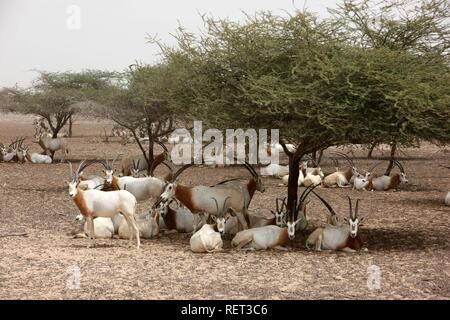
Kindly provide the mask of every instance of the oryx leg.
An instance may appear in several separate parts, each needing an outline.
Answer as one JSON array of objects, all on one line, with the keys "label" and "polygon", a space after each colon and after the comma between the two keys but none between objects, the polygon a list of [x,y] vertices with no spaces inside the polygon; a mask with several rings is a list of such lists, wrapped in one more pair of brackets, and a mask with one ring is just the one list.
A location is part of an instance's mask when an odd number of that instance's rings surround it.
[{"label": "oryx leg", "polygon": [[249,229],[249,226],[245,217],[246,215],[246,209],[243,210],[243,212],[237,212],[235,211],[230,208],[230,211],[233,211],[238,220],[238,230],[240,231],[244,230]]},{"label": "oryx leg", "polygon": [[341,249],[341,251],[348,252],[349,253],[353,253],[357,251],[348,247],[344,247],[346,248]]},{"label": "oryx leg", "polygon": [[248,248],[243,249],[245,246],[253,241],[253,237],[252,234],[248,234],[246,237],[242,238],[242,239],[236,247],[237,250],[254,250],[254,247]]},{"label": "oryx leg", "polygon": [[89,247],[88,248],[92,246],[93,248],[95,245],[95,232],[93,218],[91,217],[86,217],[86,221],[88,228],[89,235],[90,241],[87,247]]},{"label": "oryx leg", "polygon": [[322,245],[323,235],[321,231],[318,235],[318,236],[315,242],[315,250],[317,251],[321,251]]}]

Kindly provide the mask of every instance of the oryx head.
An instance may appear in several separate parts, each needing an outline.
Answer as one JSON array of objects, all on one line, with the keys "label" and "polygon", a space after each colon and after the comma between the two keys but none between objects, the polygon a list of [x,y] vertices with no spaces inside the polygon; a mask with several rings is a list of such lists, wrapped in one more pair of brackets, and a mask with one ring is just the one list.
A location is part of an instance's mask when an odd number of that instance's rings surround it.
[{"label": "oryx head", "polygon": [[344,222],[345,221],[349,223],[350,231],[350,235],[353,239],[357,236],[358,230],[358,226],[361,225],[361,224],[364,219],[364,217],[358,218],[358,210],[359,200],[361,199],[357,199],[356,202],[355,210],[353,213],[352,206],[352,201],[350,197],[348,197],[349,203],[349,218],[344,218]]},{"label": "oryx head", "polygon": [[306,220],[306,207],[307,203],[306,200],[308,196],[318,185],[311,185],[306,188],[300,196],[298,200],[299,201],[295,200],[291,209],[288,213],[288,220],[286,224],[287,225],[288,235],[289,239],[291,240],[295,239],[296,225],[303,220]]},{"label": "oryx head", "polygon": [[276,211],[271,210],[272,214],[274,214],[275,218],[276,225],[279,227],[283,227],[286,226],[286,217],[287,209],[286,198],[280,199],[282,198],[276,198]]},{"label": "oryx head", "polygon": [[171,176],[171,180],[167,181],[162,193],[161,194],[157,199],[152,208],[156,208],[162,204],[168,204],[175,197],[177,185],[176,181],[178,177],[184,170],[193,165],[194,164],[188,164],[182,167]]},{"label": "oryx head", "polygon": [[105,173],[105,180],[107,184],[111,184],[112,183],[113,177],[115,171],[114,166],[114,164],[117,159],[121,154],[118,154],[113,160],[110,164],[106,158],[104,161],[100,162],[103,166],[104,168],[103,172]]},{"label": "oryx head", "polygon": [[229,197],[226,197],[223,203],[222,209],[219,209],[219,205],[217,199],[213,197],[210,198],[215,202],[216,208],[216,213],[214,216],[212,213],[211,217],[213,220],[217,225],[217,229],[222,236],[225,232],[225,227],[226,223],[230,216],[230,214],[228,210],[229,209],[228,205],[228,201],[231,197],[232,196],[227,196]]},{"label": "oryx head", "polygon": [[138,178],[139,176],[139,171],[140,173],[139,166],[141,159],[138,159],[137,162],[134,158],[133,160],[133,166],[130,170],[131,172],[131,176],[136,177],[134,178]]},{"label": "oryx head", "polygon": [[404,170],[403,166],[398,160],[394,160],[394,164],[399,168],[400,172],[400,182],[403,183],[407,184],[408,182],[408,178],[407,180],[406,174]]}]

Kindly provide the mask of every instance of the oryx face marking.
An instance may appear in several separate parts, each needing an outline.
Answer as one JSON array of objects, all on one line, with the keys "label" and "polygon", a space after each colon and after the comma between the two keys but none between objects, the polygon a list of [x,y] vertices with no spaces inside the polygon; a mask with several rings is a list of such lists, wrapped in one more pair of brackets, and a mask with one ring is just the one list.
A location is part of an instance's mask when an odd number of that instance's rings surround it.
[{"label": "oryx face marking", "polygon": [[408,180],[405,173],[401,172],[400,175],[400,181],[403,183],[407,184],[408,182]]},{"label": "oryx face marking", "polygon": [[296,233],[295,227],[299,220],[297,220],[293,222],[289,221],[287,223],[288,236],[290,240],[293,240],[295,237],[295,231]]},{"label": "oryx face marking", "polygon": [[273,212],[273,213],[275,216],[275,221],[277,226],[281,227],[285,224],[284,219],[284,212]]},{"label": "oryx face marking", "polygon": [[220,217],[216,218],[217,227],[218,231],[221,235],[224,235],[225,231],[225,229],[226,223],[229,217],[228,215],[225,217]]},{"label": "oryx face marking", "polygon": [[113,178],[114,170],[112,169],[108,170],[104,170],[105,175],[105,179],[106,183],[111,184],[113,180]]},{"label": "oryx face marking", "polygon": [[77,194],[78,193],[77,186],[78,185],[77,181],[73,181],[73,180],[69,182],[69,196],[72,198],[74,198]]},{"label": "oryx face marking", "polygon": [[348,219],[349,224],[350,228],[350,235],[353,239],[354,238],[357,236],[358,230],[359,221],[357,217],[356,219]]}]

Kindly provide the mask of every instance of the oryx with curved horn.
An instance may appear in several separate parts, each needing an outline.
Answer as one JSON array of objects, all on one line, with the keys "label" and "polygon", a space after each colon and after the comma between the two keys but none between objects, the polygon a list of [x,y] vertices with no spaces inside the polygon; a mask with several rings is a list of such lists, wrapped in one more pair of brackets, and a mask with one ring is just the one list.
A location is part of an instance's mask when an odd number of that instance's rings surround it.
[{"label": "oryx with curved horn", "polygon": [[[112,219],[120,212],[127,222],[130,230],[134,230],[138,249],[140,245],[139,231],[136,224],[135,213],[137,202],[135,197],[129,192],[125,190],[121,190],[108,192],[93,189],[89,190],[82,190],[79,186],[80,179],[78,178],[82,175],[82,171],[88,164],[83,160],[76,171],[73,171],[71,162],[68,162],[69,166],[69,172],[70,182],[68,182],[69,190],[69,196],[73,199],[81,214],[85,217],[89,231],[89,235],[92,240],[92,244],[95,244],[95,233],[93,219],[97,217],[108,217]],[[130,237],[130,243],[131,243],[133,236]]]},{"label": "oryx with curved horn", "polygon": [[[248,184],[241,184],[234,180],[228,180],[213,186],[206,186],[202,185],[191,187],[177,183],[177,179],[182,172],[194,164],[187,164],[179,169],[172,177],[170,181],[165,185],[164,190],[152,208],[158,207],[162,203],[169,202],[175,198],[191,211],[195,216],[214,213],[216,210],[214,203],[210,199],[215,198],[219,203],[224,203],[225,199],[229,198],[228,204],[230,209],[235,213],[242,228],[247,229],[248,225],[247,221],[245,217],[247,213],[248,206],[255,190],[265,190],[259,177],[255,179],[252,178]],[[194,230],[197,230],[197,217],[194,221]],[[250,172],[252,170],[247,167]]]},{"label": "oryx with curved horn", "polygon": [[403,166],[398,160],[394,160],[394,164],[399,168],[400,172],[389,176],[383,175],[383,176],[371,178],[367,187],[367,191],[368,190],[384,191],[397,188],[401,183],[407,184],[408,180]]},{"label": "oryx with curved horn", "polygon": [[[153,176],[145,177],[140,177],[136,178],[131,176],[118,177],[114,175],[114,166],[113,168],[114,161],[110,165],[106,160],[101,162],[104,167],[105,176],[105,180],[107,184],[111,185],[112,190],[126,190],[133,194],[136,197],[137,201],[143,201],[153,197],[154,198],[158,197],[162,192],[166,183],[161,179]],[[152,175],[157,165],[153,165],[151,171]],[[169,165],[163,162],[167,167],[171,169]]]},{"label": "oryx with curved horn", "polygon": [[[335,225],[328,224],[323,227],[318,228],[306,239],[306,246],[309,250],[312,245],[316,251],[327,250],[340,250],[350,252],[354,252],[361,249],[363,245],[363,238],[358,231],[358,227],[362,225],[363,217],[358,217],[359,198],[356,202],[355,211],[352,210],[352,201],[350,197],[348,197],[349,203],[349,217],[344,219],[345,223],[338,223]],[[329,204],[323,198],[319,197],[319,198],[324,204],[330,212],[332,217],[337,215]]]},{"label": "oryx with curved horn", "polygon": [[353,179],[357,176],[360,176],[354,163],[352,159],[346,154],[339,152],[334,152],[332,153],[341,156],[346,160],[349,165],[345,170],[339,170],[325,177],[323,181],[323,187],[348,187],[350,183],[353,183]]}]

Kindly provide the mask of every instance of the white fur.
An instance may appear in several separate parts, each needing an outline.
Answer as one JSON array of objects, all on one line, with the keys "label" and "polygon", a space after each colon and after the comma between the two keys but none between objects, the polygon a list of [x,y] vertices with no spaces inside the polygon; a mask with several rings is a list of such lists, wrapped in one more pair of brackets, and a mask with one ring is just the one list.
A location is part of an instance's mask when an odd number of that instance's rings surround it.
[{"label": "white fur", "polygon": [[208,224],[204,224],[202,228],[192,235],[190,242],[190,247],[193,252],[198,253],[213,252],[222,250],[223,244],[221,237],[219,232],[214,231],[213,227]]}]

